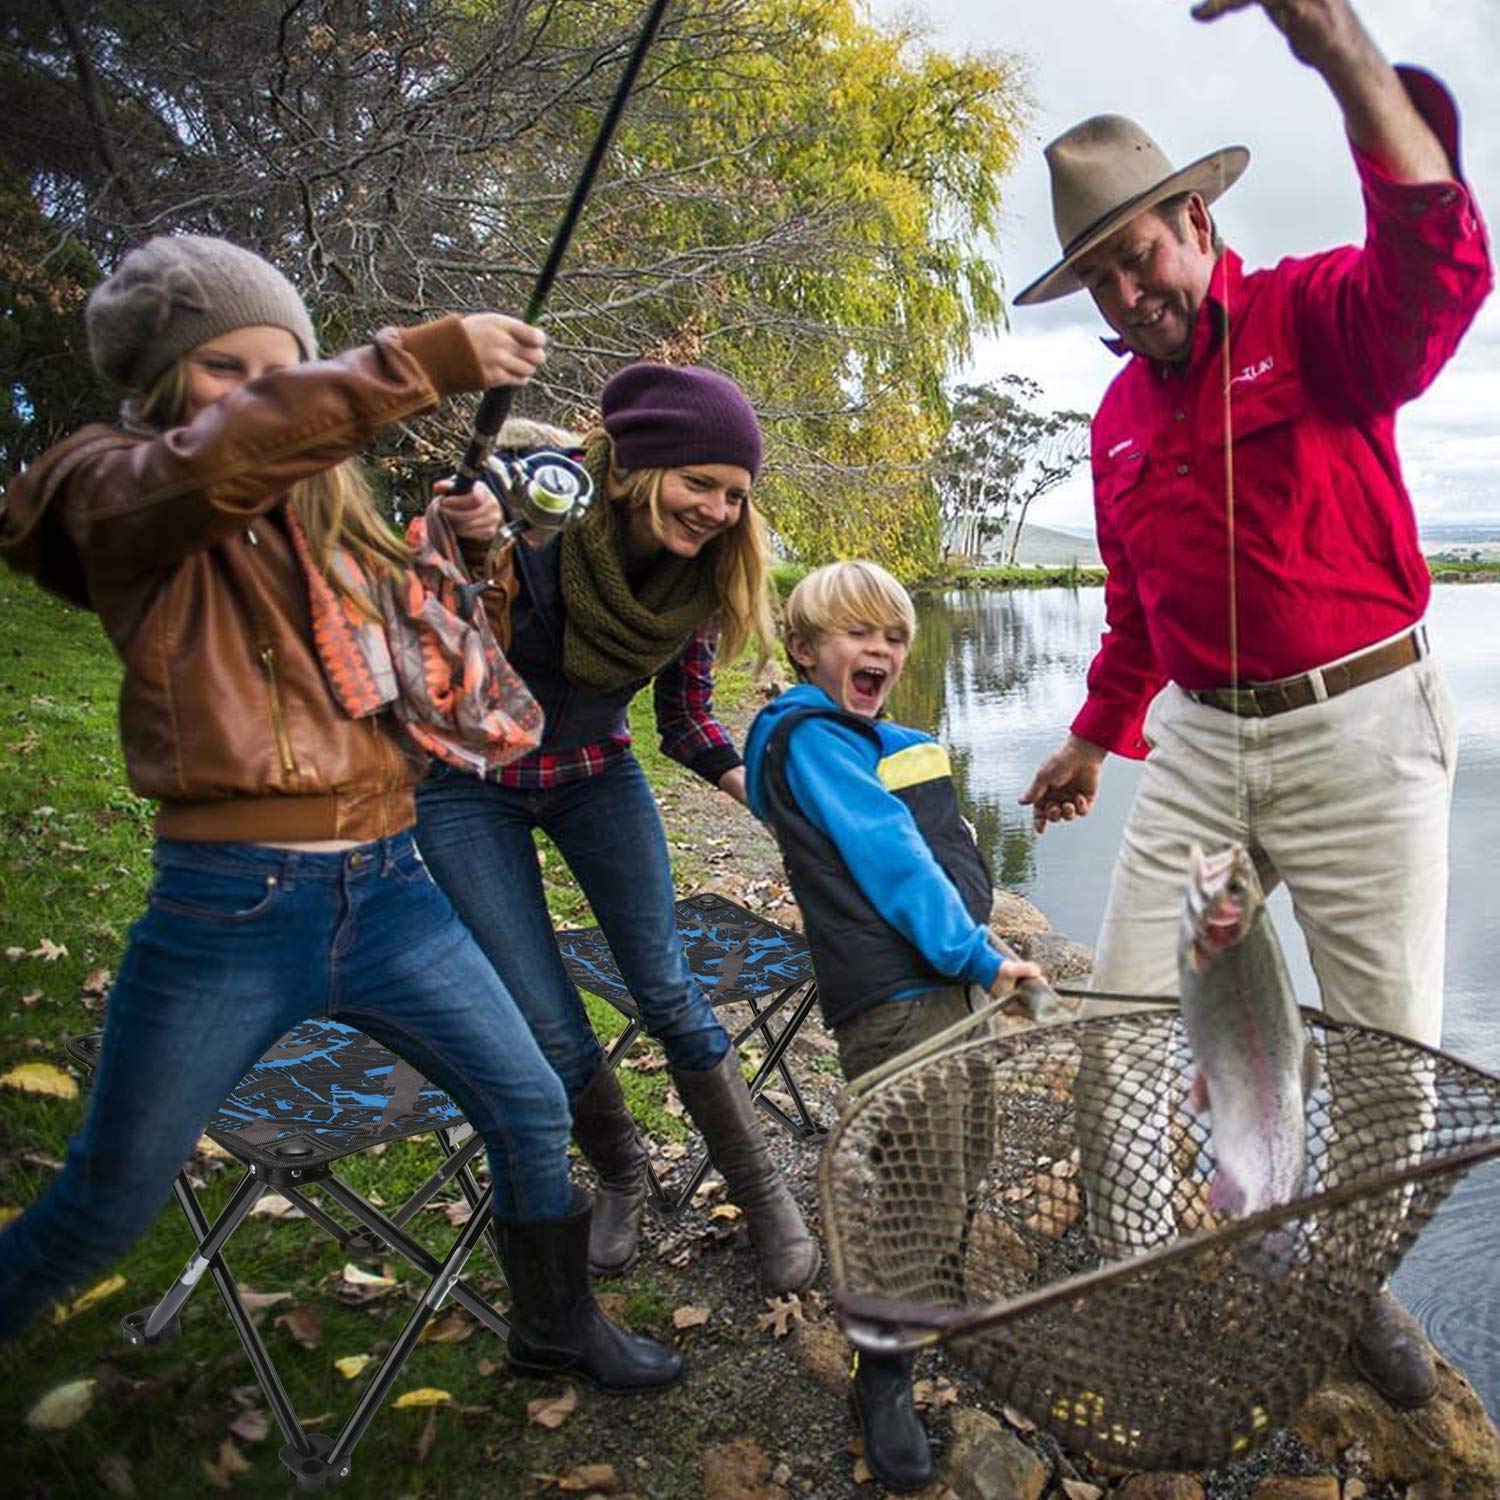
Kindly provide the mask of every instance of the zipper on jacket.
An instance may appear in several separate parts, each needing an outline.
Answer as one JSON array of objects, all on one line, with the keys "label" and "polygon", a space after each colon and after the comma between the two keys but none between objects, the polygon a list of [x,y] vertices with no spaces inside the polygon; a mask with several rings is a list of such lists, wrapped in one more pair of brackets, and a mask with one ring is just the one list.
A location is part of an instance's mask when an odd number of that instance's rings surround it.
[{"label": "zipper on jacket", "polygon": [[297,767],[293,755],[275,672],[275,648],[268,644],[261,649],[260,657],[267,683],[271,721],[277,742],[283,773],[290,775],[296,773]]}]

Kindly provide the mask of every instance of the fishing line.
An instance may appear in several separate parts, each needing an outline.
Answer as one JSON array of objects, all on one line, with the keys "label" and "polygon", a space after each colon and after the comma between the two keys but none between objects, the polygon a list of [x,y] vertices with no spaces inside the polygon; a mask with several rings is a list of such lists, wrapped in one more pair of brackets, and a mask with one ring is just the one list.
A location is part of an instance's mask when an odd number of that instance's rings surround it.
[{"label": "fishing line", "polygon": [[1223,328],[1221,342],[1225,470],[1228,605],[1228,637],[1230,664],[1230,700],[1234,725],[1234,783],[1232,797],[1232,817],[1236,825],[1243,824],[1247,847],[1249,839],[1248,778],[1245,749],[1245,724],[1239,711],[1240,676],[1238,616],[1236,508],[1235,501],[1232,393],[1230,281],[1227,254],[1224,250],[1220,262],[1223,272]]}]

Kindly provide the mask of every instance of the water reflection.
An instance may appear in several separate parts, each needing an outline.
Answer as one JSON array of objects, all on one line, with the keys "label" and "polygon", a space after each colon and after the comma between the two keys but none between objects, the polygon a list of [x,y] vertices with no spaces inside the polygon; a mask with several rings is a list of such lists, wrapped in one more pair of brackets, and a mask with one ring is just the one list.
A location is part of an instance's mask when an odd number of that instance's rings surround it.
[{"label": "water reflection", "polygon": [[[1086,672],[1104,626],[1102,589],[1005,592],[957,591],[918,600],[918,637],[891,705],[894,716],[936,734],[950,749],[961,793],[999,882],[1035,900],[1060,931],[1092,943],[1102,911],[1115,851],[1139,772],[1136,764],[1110,757],[1094,814],[1038,838],[1017,799],[1040,760],[1060,741],[1084,697]],[[1481,1067],[1500,1071],[1500,1008],[1490,1000],[1490,975],[1500,933],[1492,870],[1500,829],[1500,585],[1450,585],[1435,590],[1428,627],[1458,705],[1460,750],[1453,823],[1444,1046]],[[1500,1415],[1500,1275],[1490,1242],[1500,1197],[1500,1167],[1490,1165],[1461,1187],[1408,1258],[1396,1280],[1397,1293],[1419,1313],[1435,1342],[1465,1370],[1495,1414]],[[1299,997],[1316,1004],[1316,986],[1284,889],[1269,903]]]}]

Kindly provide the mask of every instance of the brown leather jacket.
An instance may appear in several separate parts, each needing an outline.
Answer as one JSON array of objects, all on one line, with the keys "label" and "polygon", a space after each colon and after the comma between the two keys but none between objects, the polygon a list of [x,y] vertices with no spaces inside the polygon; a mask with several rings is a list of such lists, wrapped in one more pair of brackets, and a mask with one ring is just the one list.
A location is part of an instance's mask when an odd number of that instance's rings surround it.
[{"label": "brown leather jacket", "polygon": [[410,329],[383,331],[372,344],[338,357],[277,372],[245,385],[186,426],[153,435],[104,426],[87,427],[50,450],[11,483],[0,519],[0,556],[54,592],[95,610],[122,660],[121,732],[128,777],[137,793],[159,800],[156,829],[162,837],[220,841],[368,840],[398,832],[414,821],[413,791],[423,765],[401,747],[388,714],[356,722],[336,706],[312,644],[307,586],[283,521],[286,491],[298,480],[362,451],[385,425],[432,407],[440,397],[483,387],[481,369],[458,317]]}]

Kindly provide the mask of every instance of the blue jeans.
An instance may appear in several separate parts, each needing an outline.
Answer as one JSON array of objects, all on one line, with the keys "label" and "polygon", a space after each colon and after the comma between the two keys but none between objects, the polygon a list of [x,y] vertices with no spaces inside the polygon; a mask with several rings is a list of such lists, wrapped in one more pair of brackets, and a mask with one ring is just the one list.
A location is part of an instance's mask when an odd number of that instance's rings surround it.
[{"label": "blue jeans", "polygon": [[578,1096],[604,1057],[578,991],[562,965],[545,899],[532,830],[544,830],[562,854],[593,910],[648,1032],[662,1044],[674,1068],[709,1070],[726,1054],[730,1040],[689,972],[676,927],[668,848],[654,799],[637,761],[627,755],[597,776],[540,791],[512,789],[435,767],[418,790],[417,840],[431,871],[519,1004],[549,1062],[562,1078],[570,1098]]},{"label": "blue jeans", "polygon": [[498,1216],[513,1220],[563,1217],[571,1206],[566,1150],[571,1125],[566,1096],[512,1000],[426,870],[408,833],[341,853],[305,853],[256,846],[158,841],[147,913],[135,924],[111,994],[90,1106],[62,1170],[42,1197],[0,1236],[0,1339],[13,1334],[38,1307],[118,1259],[151,1224],[208,1118],[241,1077],[286,1030],[312,1016],[337,1019],[372,1035],[452,1096],[488,1145]]}]

